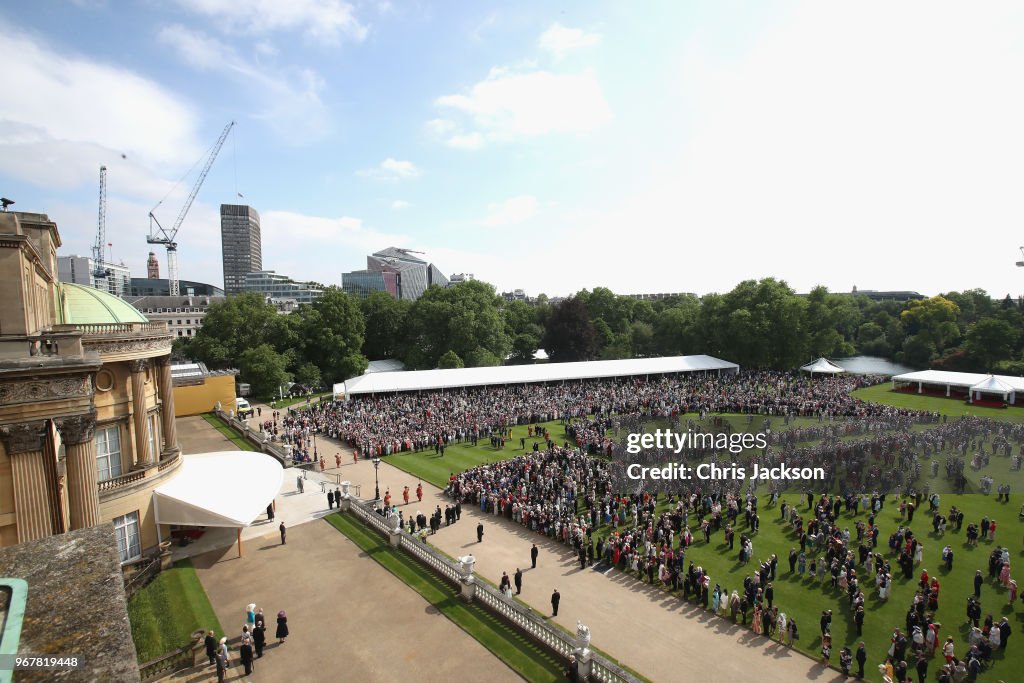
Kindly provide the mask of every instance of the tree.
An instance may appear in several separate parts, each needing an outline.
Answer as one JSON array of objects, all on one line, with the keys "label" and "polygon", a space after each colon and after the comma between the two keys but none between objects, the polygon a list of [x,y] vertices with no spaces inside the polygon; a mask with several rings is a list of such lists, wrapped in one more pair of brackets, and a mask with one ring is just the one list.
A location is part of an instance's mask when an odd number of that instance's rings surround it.
[{"label": "tree", "polygon": [[734,361],[745,367],[762,368],[792,368],[805,360],[808,346],[808,337],[805,321],[806,302],[784,282],[767,277],[759,281],[750,280],[742,282],[724,296],[706,296],[701,308],[700,325],[709,346],[709,352]]},{"label": "tree", "polygon": [[271,345],[264,343],[243,352],[239,359],[239,369],[242,378],[250,384],[254,395],[264,398],[268,398],[278,394],[279,387],[291,381],[291,375],[286,370],[288,359],[282,354],[277,353]]},{"label": "tree", "polygon": [[314,389],[322,385],[322,378],[319,368],[314,364],[310,362],[299,363],[294,373],[294,380],[297,384]]},{"label": "tree", "polygon": [[539,349],[543,331],[538,325],[532,324],[527,326],[525,331],[515,335],[512,341],[512,351],[510,361],[514,364],[533,363],[535,352]]},{"label": "tree", "polygon": [[[442,354],[449,350],[469,362],[471,354],[478,348],[485,349],[492,356],[503,360],[508,354],[511,346],[500,311],[501,298],[495,294],[494,286],[480,281],[469,281],[450,288],[431,287],[410,307],[406,326],[407,348],[404,359],[407,365],[418,368],[435,368]],[[474,355],[477,360],[485,356]]]},{"label": "tree", "polygon": [[464,363],[460,357],[453,351],[449,350],[440,357],[437,366],[440,369],[464,368]]},{"label": "tree", "polygon": [[700,302],[694,298],[687,297],[679,300],[676,306],[664,309],[656,317],[654,323],[654,345],[656,354],[670,356],[698,353],[702,348],[701,338],[698,322],[701,306]]},{"label": "tree", "polygon": [[402,350],[401,341],[408,313],[412,303],[406,300],[398,300],[385,292],[375,291],[359,303],[365,322],[365,336],[362,353],[369,359],[378,360],[400,357]]},{"label": "tree", "polygon": [[203,362],[213,370],[239,365],[241,356],[247,350],[265,343],[280,349],[277,343],[289,324],[277,312],[276,308],[258,294],[249,293],[228,297],[222,302],[210,304],[202,325],[188,349],[195,359]]},{"label": "tree", "polygon": [[598,350],[598,339],[586,305],[579,297],[572,297],[563,301],[552,309],[546,325],[543,341],[543,346],[553,362],[590,360],[596,357]]},{"label": "tree", "polygon": [[293,314],[299,332],[302,357],[318,367],[324,381],[330,384],[361,374],[367,368],[367,361],[362,352],[366,322],[354,297],[333,286],[327,288],[322,296],[313,303],[301,305]]},{"label": "tree", "polygon": [[980,368],[989,372],[997,361],[1006,360],[1011,358],[1019,336],[1018,331],[1007,322],[996,318],[985,318],[969,326],[966,338],[965,349],[970,357],[979,364]]},{"label": "tree", "polygon": [[482,347],[478,347],[468,352],[465,363],[469,367],[491,367],[501,365],[502,359],[497,356],[487,349]]},{"label": "tree", "polygon": [[901,315],[901,319],[909,334],[920,337],[920,342],[915,342],[912,346],[920,351],[924,343],[930,345],[938,354],[961,335],[957,322],[959,311],[957,304],[941,296],[936,296],[929,299],[910,301]]}]

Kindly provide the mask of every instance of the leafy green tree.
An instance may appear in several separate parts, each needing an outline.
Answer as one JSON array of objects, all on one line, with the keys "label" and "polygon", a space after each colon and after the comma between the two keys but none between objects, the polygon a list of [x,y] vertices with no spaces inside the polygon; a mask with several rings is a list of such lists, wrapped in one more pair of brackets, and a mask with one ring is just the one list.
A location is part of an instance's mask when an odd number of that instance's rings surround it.
[{"label": "leafy green tree", "polygon": [[311,304],[305,304],[292,314],[299,333],[302,357],[319,368],[323,381],[330,384],[361,374],[367,368],[367,361],[362,352],[365,328],[364,318],[355,298],[333,285],[325,290],[323,296]]},{"label": "leafy green tree", "polygon": [[1019,332],[1006,321],[995,318],[985,318],[969,326],[966,338],[965,349],[970,357],[977,362],[983,370],[990,371],[997,361],[1010,359],[1019,337]]},{"label": "leafy green tree", "polygon": [[652,324],[639,320],[635,320],[632,324],[630,332],[630,345],[634,355],[642,357],[650,357],[656,355],[656,347],[654,339],[654,329]]},{"label": "leafy green tree", "polygon": [[460,357],[453,351],[449,350],[440,357],[438,361],[437,367],[441,369],[448,369],[461,368],[465,367],[464,363]]},{"label": "leafy green tree", "polygon": [[482,347],[478,347],[472,350],[467,354],[466,363],[467,367],[491,367],[501,365],[502,359],[497,356],[490,351]]},{"label": "leafy green tree", "polygon": [[531,324],[526,326],[526,330],[519,334],[515,335],[512,341],[512,350],[510,362],[514,364],[532,363],[534,359],[534,355],[540,346],[541,339],[543,335],[543,330],[537,325]]},{"label": "leafy green tree", "polygon": [[288,360],[284,355],[277,352],[271,345],[264,343],[248,349],[241,354],[238,362],[241,378],[250,384],[254,395],[263,398],[268,398],[278,395],[279,387],[291,381],[291,374],[286,371]]},{"label": "leafy green tree", "polygon": [[918,334],[908,335],[903,344],[903,349],[900,358],[903,362],[913,366],[922,367],[927,367],[932,360],[939,356],[934,343],[926,335]]},{"label": "leafy green tree", "polygon": [[949,343],[956,341],[960,333],[956,323],[959,312],[957,304],[941,296],[935,296],[929,299],[910,301],[901,315],[901,319],[910,334],[919,336],[933,345],[936,350],[941,352]]},{"label": "leafy green tree", "polygon": [[363,347],[363,353],[368,359],[379,360],[399,357],[403,351],[401,342],[408,313],[412,303],[406,300],[398,300],[385,292],[375,291],[359,303],[365,322],[365,337]]},{"label": "leafy green tree", "polygon": [[578,297],[571,297],[554,306],[548,319],[543,340],[543,347],[553,362],[579,361],[595,359],[599,349],[597,335],[585,303]]},{"label": "leafy green tree", "polygon": [[[406,364],[418,368],[436,367],[442,354],[450,350],[469,362],[471,353],[480,348],[487,350],[493,356],[503,360],[508,354],[511,346],[500,311],[501,298],[495,294],[493,286],[480,281],[469,281],[450,288],[430,287],[411,307],[408,314],[406,328],[408,342],[405,357]],[[485,358],[477,354],[476,359]]]},{"label": "leafy green tree", "polygon": [[211,304],[200,328],[188,349],[195,359],[203,362],[213,370],[239,365],[242,352],[263,344],[275,345],[288,323],[277,312],[276,308],[255,292],[228,297],[222,302]]},{"label": "leafy green tree", "polygon": [[702,350],[701,336],[698,324],[701,306],[697,299],[686,297],[678,300],[677,305],[662,310],[656,317],[653,324],[654,336],[653,342],[656,354],[668,356],[683,355],[698,353]]},{"label": "leafy green tree", "polygon": [[298,364],[296,369],[293,373],[295,382],[306,387],[316,388],[322,386],[322,378],[319,368],[314,364],[310,362],[303,362]]},{"label": "leafy green tree", "polygon": [[708,342],[709,352],[734,361],[745,367],[762,368],[791,368],[805,361],[808,347],[808,336],[805,323],[806,302],[784,282],[768,278],[758,281],[749,280],[742,282],[722,297],[706,297],[702,305],[700,325]]}]

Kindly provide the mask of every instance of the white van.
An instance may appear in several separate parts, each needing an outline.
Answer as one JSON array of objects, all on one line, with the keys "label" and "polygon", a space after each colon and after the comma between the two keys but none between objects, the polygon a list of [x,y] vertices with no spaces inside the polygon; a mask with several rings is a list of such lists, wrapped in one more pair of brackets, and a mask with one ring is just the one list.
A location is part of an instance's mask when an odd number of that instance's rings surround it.
[{"label": "white van", "polygon": [[248,401],[244,398],[236,398],[236,407],[235,412],[237,417],[241,419],[251,416],[254,412]]}]

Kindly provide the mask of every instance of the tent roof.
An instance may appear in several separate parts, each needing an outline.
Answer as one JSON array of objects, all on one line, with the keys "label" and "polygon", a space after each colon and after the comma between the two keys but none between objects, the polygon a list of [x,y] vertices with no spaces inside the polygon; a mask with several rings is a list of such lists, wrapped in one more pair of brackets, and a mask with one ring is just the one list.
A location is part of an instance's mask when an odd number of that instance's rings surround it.
[{"label": "tent roof", "polygon": [[992,378],[1006,385],[1008,389],[998,389],[998,391],[1015,391],[1024,392],[1024,377],[1008,376],[933,370],[926,370],[898,375],[891,378],[895,382],[920,382],[924,384],[931,384],[969,389]]},{"label": "tent roof", "polygon": [[240,451],[224,451],[183,456],[184,460],[177,474],[170,480],[154,490],[158,523],[219,527],[236,527],[249,526],[266,508],[268,504],[279,492],[283,479],[283,469],[276,459],[263,453]]},{"label": "tent roof", "polygon": [[[346,380],[343,388],[346,395],[440,389],[449,388],[585,379],[722,370],[735,371],[740,368],[737,364],[705,355],[557,363],[524,365],[379,373],[364,375]],[[341,387],[335,385],[335,395]]]},{"label": "tent roof", "polygon": [[831,373],[833,374],[846,372],[845,369],[822,357],[811,363],[804,365],[800,369],[806,372],[815,373]]},{"label": "tent roof", "polygon": [[971,387],[971,391],[982,391],[1002,393],[1010,393],[1015,391],[1014,387],[992,375],[989,376]]}]

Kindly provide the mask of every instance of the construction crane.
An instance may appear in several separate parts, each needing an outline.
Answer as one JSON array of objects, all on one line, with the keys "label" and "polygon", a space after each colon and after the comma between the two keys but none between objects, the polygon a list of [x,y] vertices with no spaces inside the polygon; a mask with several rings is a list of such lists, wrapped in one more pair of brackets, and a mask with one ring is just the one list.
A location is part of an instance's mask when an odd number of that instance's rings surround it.
[{"label": "construction crane", "polygon": [[97,281],[105,279],[110,275],[110,271],[106,266],[106,262],[104,258],[106,210],[107,198],[107,168],[104,164],[100,166],[98,225],[96,240],[92,248],[93,265],[92,276]]},{"label": "construction crane", "polygon": [[149,244],[161,244],[166,247],[167,255],[168,278],[169,294],[173,297],[179,295],[179,284],[177,264],[177,249],[176,236],[188,212],[229,133],[235,122],[231,121],[224,129],[211,149],[204,165],[192,189],[171,228],[165,229],[154,214],[163,202],[163,199],[149,212],[150,224],[150,232],[146,239]]}]

